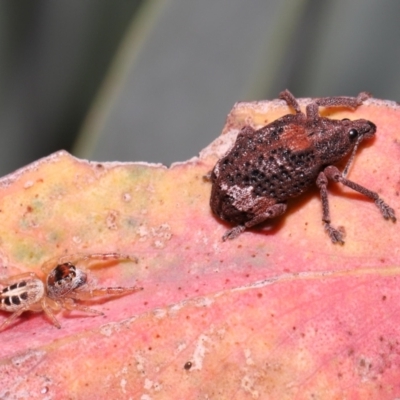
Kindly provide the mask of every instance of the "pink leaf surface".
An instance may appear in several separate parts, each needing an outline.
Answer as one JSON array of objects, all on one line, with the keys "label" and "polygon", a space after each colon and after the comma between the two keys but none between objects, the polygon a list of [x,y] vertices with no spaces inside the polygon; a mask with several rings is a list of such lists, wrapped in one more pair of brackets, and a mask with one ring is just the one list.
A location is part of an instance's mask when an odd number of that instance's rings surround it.
[{"label": "pink leaf surface", "polygon": [[[66,152],[56,153],[0,180],[0,227],[1,257],[0,278],[31,270],[41,275],[40,265],[50,258],[64,254],[110,252],[128,253],[138,257],[139,263],[125,262],[92,269],[92,276],[98,286],[144,286],[144,291],[127,296],[90,302],[91,306],[106,313],[104,317],[76,312],[57,314],[63,328],[57,330],[42,313],[24,315],[8,329],[0,333],[0,398],[93,399],[108,398],[152,400],[166,399],[393,399],[400,396],[400,274],[398,225],[384,220],[373,203],[335,183],[329,186],[333,225],[346,227],[345,246],[333,245],[322,228],[320,202],[317,190],[292,202],[284,216],[243,234],[233,241],[222,242],[221,237],[230,226],[213,217],[209,206],[210,184],[202,179],[233,142],[239,129],[246,123],[258,128],[289,112],[282,101],[237,104],[229,115],[223,133],[196,158],[170,167],[140,163],[91,163],[73,158]],[[398,163],[400,152],[400,109],[396,104],[372,99],[355,111],[331,109],[324,112],[333,118],[366,118],[378,125],[377,138],[361,147],[348,178],[377,191],[399,213],[400,173]],[[10,314],[0,312],[0,323]]]}]

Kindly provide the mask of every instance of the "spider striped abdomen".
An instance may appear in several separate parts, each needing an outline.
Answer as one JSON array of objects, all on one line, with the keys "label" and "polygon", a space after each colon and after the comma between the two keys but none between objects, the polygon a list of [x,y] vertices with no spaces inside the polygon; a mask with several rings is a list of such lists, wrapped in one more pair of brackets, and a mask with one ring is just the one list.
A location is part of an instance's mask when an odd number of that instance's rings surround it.
[{"label": "spider striped abdomen", "polygon": [[36,278],[32,278],[19,281],[3,288],[0,292],[0,309],[5,311],[12,312],[16,311],[24,307],[35,303],[39,301],[43,298],[45,291],[44,285],[41,280]]}]

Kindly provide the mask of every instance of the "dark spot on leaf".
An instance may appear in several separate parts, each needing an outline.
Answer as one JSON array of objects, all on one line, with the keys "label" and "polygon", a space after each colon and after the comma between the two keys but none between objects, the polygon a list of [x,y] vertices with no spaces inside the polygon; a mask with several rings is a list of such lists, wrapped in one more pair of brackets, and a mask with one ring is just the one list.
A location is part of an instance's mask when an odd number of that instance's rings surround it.
[{"label": "dark spot on leaf", "polygon": [[189,361],[185,363],[184,368],[186,370],[190,370],[192,366],[192,362]]}]

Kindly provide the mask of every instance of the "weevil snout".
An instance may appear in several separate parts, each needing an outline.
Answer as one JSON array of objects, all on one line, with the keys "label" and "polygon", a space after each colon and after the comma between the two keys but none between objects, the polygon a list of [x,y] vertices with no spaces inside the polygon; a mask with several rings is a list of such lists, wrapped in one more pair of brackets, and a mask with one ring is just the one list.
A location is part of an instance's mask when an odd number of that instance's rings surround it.
[{"label": "weevil snout", "polygon": [[376,132],[376,125],[373,123],[369,121],[366,121],[365,128],[366,129],[362,132],[361,133],[363,137],[364,138],[368,139],[374,137],[374,136]]},{"label": "weevil snout", "polygon": [[350,128],[352,128],[348,131],[348,135],[351,142],[355,143],[359,143],[363,140],[373,138],[375,134],[376,130],[376,125],[370,121],[361,119],[361,120],[352,121]]}]

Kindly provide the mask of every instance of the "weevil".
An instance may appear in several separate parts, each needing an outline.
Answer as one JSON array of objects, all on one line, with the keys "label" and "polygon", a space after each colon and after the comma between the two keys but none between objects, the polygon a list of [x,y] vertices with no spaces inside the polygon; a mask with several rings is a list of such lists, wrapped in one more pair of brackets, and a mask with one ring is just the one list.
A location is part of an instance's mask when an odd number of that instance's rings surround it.
[{"label": "weevil", "polygon": [[[331,223],[327,190],[328,180],[339,182],[373,200],[385,219],[396,221],[394,210],[380,198],[378,194],[346,178],[347,173],[353,161],[359,144],[365,139],[372,139],[376,131],[375,123],[364,119],[352,120],[347,119],[337,120],[319,116],[319,107],[338,107],[357,108],[371,95],[363,91],[356,97],[327,97],[314,99],[306,108],[305,114],[301,110],[299,104],[290,91],[286,90],[279,95],[296,113],[286,115],[257,130],[245,125],[239,133],[233,146],[216,164],[210,175],[212,186],[210,204],[213,214],[235,226],[224,234],[223,240],[235,238],[247,229],[285,213],[287,208],[287,201],[306,192],[315,184],[319,188],[322,202],[322,219],[326,230],[333,243],[344,243],[342,230],[334,228]],[[343,172],[339,171],[335,164],[350,155]]]}]

